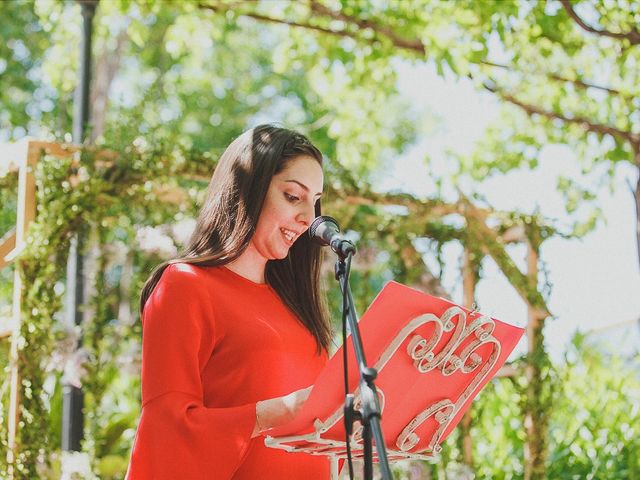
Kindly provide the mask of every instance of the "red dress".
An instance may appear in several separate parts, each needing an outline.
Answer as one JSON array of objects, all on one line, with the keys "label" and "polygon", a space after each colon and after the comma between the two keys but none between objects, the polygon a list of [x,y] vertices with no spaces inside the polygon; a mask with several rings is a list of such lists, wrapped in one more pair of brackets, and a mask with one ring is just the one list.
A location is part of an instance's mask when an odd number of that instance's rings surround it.
[{"label": "red dress", "polygon": [[142,410],[127,476],[128,480],[273,479],[329,479],[329,464],[326,458],[266,448],[263,437],[250,438],[255,424],[255,407],[257,401],[284,395],[313,384],[327,360],[326,354],[317,355],[315,339],[284,304],[272,288],[266,284],[257,284],[223,267],[197,267],[186,264],[174,264],[167,268],[146,304],[143,316],[142,385]]}]

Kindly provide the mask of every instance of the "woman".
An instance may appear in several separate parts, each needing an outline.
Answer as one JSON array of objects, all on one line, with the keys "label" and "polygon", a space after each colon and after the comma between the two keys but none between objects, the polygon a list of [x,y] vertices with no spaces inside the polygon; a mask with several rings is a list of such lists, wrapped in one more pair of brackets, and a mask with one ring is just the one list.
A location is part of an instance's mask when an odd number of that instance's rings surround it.
[{"label": "woman", "polygon": [[208,196],[183,257],[157,267],[143,288],[141,299],[143,330],[142,371],[142,412],[129,466],[128,480],[252,479],[320,479],[330,477],[327,459],[266,448],[261,433],[292,420],[306,399],[316,377],[326,362],[330,332],[319,286],[320,250],[305,233],[314,217],[319,215],[323,181],[321,153],[302,134],[265,124],[242,134],[224,152],[210,182]]}]

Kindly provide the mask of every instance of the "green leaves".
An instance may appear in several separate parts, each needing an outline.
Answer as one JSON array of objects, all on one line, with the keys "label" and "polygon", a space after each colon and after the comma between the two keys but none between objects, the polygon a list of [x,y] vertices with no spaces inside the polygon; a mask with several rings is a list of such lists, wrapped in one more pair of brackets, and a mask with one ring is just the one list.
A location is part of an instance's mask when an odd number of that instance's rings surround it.
[{"label": "green leaves", "polygon": [[638,363],[637,356],[624,360],[618,356],[602,352],[602,347],[591,337],[587,339],[577,334],[566,355],[566,367],[560,371],[562,390],[555,407],[551,427],[551,453],[548,475],[552,477],[570,474],[579,478],[590,476],[603,479],[632,478],[640,474],[640,462],[636,453],[640,447],[636,427],[640,420],[640,410],[629,406],[628,399],[640,396],[640,384],[631,372]]},{"label": "green leaves", "polygon": [[4,139],[23,136],[33,115],[28,112],[27,107],[34,106],[33,95],[39,85],[39,79],[36,73],[42,62],[42,54],[46,47],[47,36],[34,10],[32,2],[16,1],[3,2],[2,9],[3,18],[12,20],[0,22],[0,82],[4,86],[0,90],[0,139]]}]

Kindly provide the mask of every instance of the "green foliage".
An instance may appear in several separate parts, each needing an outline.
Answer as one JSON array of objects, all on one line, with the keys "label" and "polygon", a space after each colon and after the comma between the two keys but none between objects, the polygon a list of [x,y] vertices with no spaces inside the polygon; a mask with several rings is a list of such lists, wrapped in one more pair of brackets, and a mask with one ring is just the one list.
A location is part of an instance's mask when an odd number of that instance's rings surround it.
[{"label": "green foliage", "polygon": [[640,478],[640,437],[638,430],[640,423],[640,408],[636,399],[640,398],[640,379],[638,375],[640,357],[626,358],[599,352],[596,346],[577,334],[565,356],[566,368],[560,371],[560,383],[562,390],[551,411],[550,434],[551,451],[548,472],[549,478],[596,478],[601,479]]},{"label": "green foliage", "polygon": [[18,177],[16,173],[0,172],[0,239],[16,225],[17,200],[17,191]]},{"label": "green foliage", "polygon": [[42,62],[42,55],[47,47],[47,36],[33,9],[33,2],[26,0],[17,0],[2,3],[2,17],[11,21],[0,21],[0,83],[4,86],[0,91],[0,105],[4,106],[0,112],[0,139],[24,136],[29,125],[37,124],[42,109],[49,110],[54,106],[47,98],[47,91],[41,87],[41,74],[38,70]]},{"label": "green foliage", "polygon": [[524,420],[522,410],[525,394],[521,385],[513,379],[507,379],[492,380],[479,395],[472,407],[472,430],[474,465],[477,478],[513,479],[524,478],[524,447],[525,439]]},{"label": "green foliage", "polygon": [[[640,422],[640,411],[633,401],[640,393],[640,380],[637,375],[640,358],[625,359],[601,352],[578,334],[574,338],[563,363],[555,367],[557,391],[553,398],[552,407],[545,410],[549,431],[549,455],[544,478],[582,479],[587,478],[610,479],[639,478],[640,466],[637,426]],[[513,379],[496,379],[489,383],[472,406],[473,425],[472,430],[475,478],[490,479],[524,479],[524,451],[525,433],[522,412],[526,386]]]},{"label": "green foliage", "polygon": [[[638,100],[639,50],[629,46],[626,40],[585,32],[558,2],[518,3],[519,14],[511,19],[500,32],[500,42],[489,51],[487,57],[471,69],[474,80],[479,86],[490,89],[506,102],[504,112],[482,141],[473,156],[463,162],[465,170],[476,178],[521,167],[535,168],[541,149],[551,143],[566,144],[573,150],[587,173],[602,164],[613,167],[604,175],[611,175],[617,163],[625,162],[637,165]],[[593,2],[579,1],[570,3],[578,16],[598,30],[610,30],[614,32],[628,32],[637,21],[630,12],[639,10],[639,2]],[[578,204],[584,208],[575,217],[574,234],[582,235],[593,229],[601,215],[594,197],[599,185],[582,185],[580,195],[576,196],[577,189],[559,189],[567,198],[567,213],[575,214]],[[503,13],[495,12],[505,20]]]},{"label": "green foliage", "polygon": [[[10,353],[10,343],[6,341],[2,341],[0,344],[0,365],[2,365],[2,369],[0,372],[0,433],[0,448],[2,452],[6,452],[8,447],[7,443],[8,439],[8,430],[7,432],[8,416],[9,394],[10,394],[8,381],[10,373],[9,365]],[[4,458],[0,464],[0,474],[5,475],[6,469],[5,471]]]}]

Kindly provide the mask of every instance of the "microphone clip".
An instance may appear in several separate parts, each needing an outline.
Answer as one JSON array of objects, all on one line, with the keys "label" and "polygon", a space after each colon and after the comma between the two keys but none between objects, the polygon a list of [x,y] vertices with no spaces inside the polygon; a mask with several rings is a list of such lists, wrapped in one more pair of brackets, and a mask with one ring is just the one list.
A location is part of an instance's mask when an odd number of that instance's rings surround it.
[{"label": "microphone clip", "polygon": [[354,244],[348,240],[339,238],[334,240],[330,244],[331,249],[343,260],[347,258],[350,254],[352,256],[356,254],[356,248]]}]

